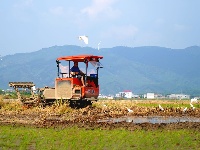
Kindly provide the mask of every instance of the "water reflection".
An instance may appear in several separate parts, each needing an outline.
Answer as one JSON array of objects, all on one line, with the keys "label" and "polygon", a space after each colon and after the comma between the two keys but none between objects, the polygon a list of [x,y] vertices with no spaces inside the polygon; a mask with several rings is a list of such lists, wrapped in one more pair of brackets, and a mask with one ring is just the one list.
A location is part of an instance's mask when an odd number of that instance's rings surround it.
[{"label": "water reflection", "polygon": [[115,118],[110,118],[106,119],[98,120],[98,122],[111,122],[115,123],[118,122],[122,122],[126,121],[124,122],[140,123],[147,123],[145,122],[154,124],[161,123],[170,123],[187,122],[200,122],[200,118],[193,117],[189,116],[183,116],[179,117],[169,116],[123,116],[125,117]]}]

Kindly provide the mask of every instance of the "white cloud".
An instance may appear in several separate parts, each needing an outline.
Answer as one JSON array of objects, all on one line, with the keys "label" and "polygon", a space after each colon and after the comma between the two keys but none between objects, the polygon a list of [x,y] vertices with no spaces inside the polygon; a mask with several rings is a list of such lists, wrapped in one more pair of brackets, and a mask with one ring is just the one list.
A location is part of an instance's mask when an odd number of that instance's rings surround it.
[{"label": "white cloud", "polygon": [[93,0],[92,5],[85,8],[81,10],[82,15],[83,14],[86,14],[89,18],[93,18],[91,19],[97,18],[102,16],[112,18],[116,18],[120,13],[120,12],[112,7],[112,5],[117,1],[115,0]]}]

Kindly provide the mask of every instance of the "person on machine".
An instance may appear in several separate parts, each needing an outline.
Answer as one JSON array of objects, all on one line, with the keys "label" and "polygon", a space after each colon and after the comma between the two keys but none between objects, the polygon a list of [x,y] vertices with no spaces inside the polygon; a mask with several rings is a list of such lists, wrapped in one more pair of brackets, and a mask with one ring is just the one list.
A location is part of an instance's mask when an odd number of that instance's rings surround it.
[{"label": "person on machine", "polygon": [[85,86],[84,79],[85,74],[80,70],[78,66],[78,62],[74,62],[74,66],[70,69],[70,75],[71,73],[72,77],[75,77],[81,75],[81,81],[83,86]]}]

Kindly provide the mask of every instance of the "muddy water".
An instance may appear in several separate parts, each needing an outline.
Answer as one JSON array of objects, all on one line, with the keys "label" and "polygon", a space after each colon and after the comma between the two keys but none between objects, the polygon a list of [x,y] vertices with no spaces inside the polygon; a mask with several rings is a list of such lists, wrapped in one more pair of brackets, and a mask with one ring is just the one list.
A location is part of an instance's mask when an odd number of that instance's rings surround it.
[{"label": "muddy water", "polygon": [[124,117],[116,118],[110,118],[106,119],[98,120],[98,122],[111,122],[115,123],[120,122],[124,122],[141,123],[150,123],[154,124],[163,123],[171,123],[188,122],[200,122],[200,118],[188,116],[182,116],[178,117],[170,116],[122,116]]}]

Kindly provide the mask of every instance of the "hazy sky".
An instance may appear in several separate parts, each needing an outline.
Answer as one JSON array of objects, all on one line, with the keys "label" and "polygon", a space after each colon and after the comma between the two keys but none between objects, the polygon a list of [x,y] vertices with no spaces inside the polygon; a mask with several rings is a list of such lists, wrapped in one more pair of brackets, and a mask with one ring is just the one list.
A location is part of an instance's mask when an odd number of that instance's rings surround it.
[{"label": "hazy sky", "polygon": [[116,46],[127,46],[131,47],[146,46],[158,46],[172,48],[184,48],[195,45],[200,45],[200,0],[71,0],[0,0],[0,55],[5,55],[17,53],[31,52],[56,45],[60,46],[65,45],[72,45],[85,46],[82,41],[78,40],[78,36],[83,35],[87,35],[89,38],[89,47],[97,48],[100,41],[101,41],[100,48],[108,48]]}]

